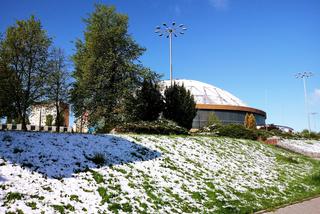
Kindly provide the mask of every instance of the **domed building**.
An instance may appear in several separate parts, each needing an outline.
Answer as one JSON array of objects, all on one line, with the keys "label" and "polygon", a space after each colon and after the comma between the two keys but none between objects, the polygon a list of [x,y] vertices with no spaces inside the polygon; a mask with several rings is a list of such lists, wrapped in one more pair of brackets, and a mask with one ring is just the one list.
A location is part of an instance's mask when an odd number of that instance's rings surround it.
[{"label": "domed building", "polygon": [[[189,90],[194,97],[196,104],[197,114],[193,121],[192,128],[200,128],[207,125],[208,118],[210,113],[214,112],[223,124],[244,124],[245,115],[248,113],[252,113],[255,117],[257,125],[265,125],[266,116],[266,112],[248,106],[242,101],[238,98],[230,93],[224,90],[209,84],[194,80],[188,80],[182,79],[180,80],[174,80],[175,83],[179,85],[183,84],[186,89]],[[166,81],[161,81],[160,86],[162,90],[170,86],[170,80],[164,80]]]}]

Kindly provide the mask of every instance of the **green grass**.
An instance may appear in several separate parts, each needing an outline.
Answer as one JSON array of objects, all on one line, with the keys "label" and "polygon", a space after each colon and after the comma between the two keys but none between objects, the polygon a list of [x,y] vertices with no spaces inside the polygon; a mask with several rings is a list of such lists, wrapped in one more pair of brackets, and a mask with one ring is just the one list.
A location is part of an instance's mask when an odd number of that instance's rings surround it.
[{"label": "green grass", "polygon": [[70,195],[70,200],[73,201],[74,201],[82,203],[82,201],[80,200],[78,195],[76,195],[72,194],[74,195]]},{"label": "green grass", "polygon": [[55,204],[57,205],[51,205],[55,211],[59,212],[61,214],[70,213],[65,211],[67,210],[68,211],[74,212],[75,210],[75,209],[71,204],[63,205]]},{"label": "green grass", "polygon": [[18,192],[10,192],[8,193],[7,193],[4,199],[4,203],[5,205],[10,203],[14,203],[15,201],[20,200],[23,198],[23,194],[22,194]]},{"label": "green grass", "polygon": [[93,178],[96,182],[98,184],[105,182],[104,181],[103,175],[93,170],[90,170],[91,174],[92,172]]},{"label": "green grass", "polygon": [[[320,194],[320,161],[315,160],[271,145],[262,144],[256,141],[235,139],[219,137],[188,136],[134,135],[139,144],[150,149],[143,149],[135,150],[134,156],[141,158],[138,162],[124,163],[120,165],[106,166],[99,169],[89,169],[78,177],[87,184],[78,188],[86,194],[100,194],[95,206],[102,213],[220,213],[228,214],[239,213],[252,213],[266,209],[272,209],[281,205],[291,203]],[[87,212],[91,210],[85,201],[81,201],[79,197],[81,193],[74,192],[63,192],[59,195],[71,201],[74,207],[70,204],[59,204],[51,205],[55,213]],[[33,202],[25,202],[27,206],[40,211],[43,204],[44,196],[30,195],[30,198],[19,193],[10,192],[5,195],[5,202],[9,206],[18,200],[28,199]],[[161,153],[160,157],[147,161],[142,161],[151,154],[151,148]],[[49,192],[56,191],[48,185],[43,185],[43,189]],[[9,191],[10,186],[1,185],[0,191]],[[134,197],[129,193],[134,192]]]},{"label": "green grass", "polygon": [[34,202],[28,202],[25,204],[33,209],[31,210],[33,210],[37,209],[37,203],[33,201]]}]

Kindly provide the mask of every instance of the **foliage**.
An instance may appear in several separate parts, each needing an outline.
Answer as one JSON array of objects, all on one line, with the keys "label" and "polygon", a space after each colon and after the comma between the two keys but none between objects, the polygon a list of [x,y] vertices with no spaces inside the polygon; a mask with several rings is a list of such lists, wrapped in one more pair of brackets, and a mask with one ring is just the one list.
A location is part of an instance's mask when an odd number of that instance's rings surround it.
[{"label": "foliage", "polygon": [[257,138],[257,133],[253,130],[245,128],[243,125],[237,124],[227,124],[229,125],[222,126],[218,128],[218,135],[220,136],[224,136],[234,138],[238,138],[256,140]]},{"label": "foliage", "polygon": [[252,113],[250,114],[247,113],[245,116],[244,126],[249,129],[256,129],[256,121],[255,117]]},{"label": "foliage", "polygon": [[91,158],[86,158],[90,160],[97,165],[101,166],[101,165],[105,164],[106,160],[106,158],[104,154],[102,153],[95,153],[93,157]]},{"label": "foliage", "polygon": [[[11,88],[12,83],[16,81],[15,74],[9,67],[5,62],[2,55],[0,53],[0,119],[6,116],[10,119],[11,118],[15,118],[17,117],[17,113],[14,108],[14,93],[13,88]],[[0,40],[0,50],[2,49],[1,45],[3,44]]]},{"label": "foliage", "polygon": [[167,120],[158,120],[150,122],[151,121],[142,121],[130,123],[125,123],[121,125],[116,126],[115,131],[121,133],[133,133],[160,134],[166,134],[164,135],[171,134],[188,134],[188,132],[185,128],[178,126],[175,122]]},{"label": "foliage", "polygon": [[[90,171],[92,174],[93,178],[97,183],[97,184],[105,182],[104,181],[103,175],[93,170],[90,170]],[[100,163],[102,162],[100,161],[99,161]],[[103,163],[105,162],[104,160]]]},{"label": "foliage", "polygon": [[86,112],[88,112],[89,125],[94,126],[101,130],[105,130],[124,119],[123,112],[123,104],[126,96],[132,95],[137,86],[142,80],[144,76],[150,73],[149,70],[136,63],[139,57],[141,56],[145,49],[139,46],[133,39],[128,32],[128,16],[116,12],[114,7],[97,4],[94,12],[89,15],[85,20],[86,28],[84,34],[84,40],[78,40],[76,43],[76,52],[73,57],[75,68],[73,75],[75,82],[71,94],[71,99],[76,117],[80,117]]},{"label": "foliage", "polygon": [[128,104],[126,105],[127,113],[128,111],[128,116],[134,121],[140,121],[138,120],[147,121],[153,121],[158,119],[161,112],[162,112],[164,105],[163,99],[158,87],[158,86],[155,82],[155,80],[153,80],[149,78],[150,79],[144,79],[143,84],[142,82],[142,87],[136,91],[136,96],[131,96],[131,99],[128,99]]},{"label": "foliage", "polygon": [[207,127],[209,127],[213,125],[222,125],[222,123],[215,113],[214,112],[210,112],[208,116]]},{"label": "foliage", "polygon": [[175,121],[178,125],[183,127],[187,129],[191,129],[193,120],[196,115],[196,107],[195,109],[196,104],[193,96],[184,86],[180,86],[175,83],[174,84],[174,85],[167,88],[166,89],[164,93],[165,97],[165,107],[163,112],[163,116],[167,119]]},{"label": "foliage", "polygon": [[53,116],[51,114],[47,114],[49,115],[46,115],[46,119],[45,124],[47,126],[52,126],[53,122]]},{"label": "foliage", "polygon": [[55,127],[56,125],[59,132],[59,127],[64,125],[64,119],[63,114],[66,109],[67,111],[68,105],[65,104],[68,103],[69,94],[70,86],[70,76],[66,68],[66,60],[64,54],[62,50],[57,48],[52,49],[51,57],[49,63],[49,69],[50,73],[48,77],[47,84],[47,96],[48,100],[54,103],[55,109],[56,110]]},{"label": "foliage", "polygon": [[300,133],[298,134],[303,138],[312,139],[319,140],[320,138],[320,133],[312,132],[313,131],[309,132],[308,130],[304,130]]},{"label": "foliage", "polygon": [[[1,79],[0,82],[7,81],[5,87],[0,87],[0,94],[4,93],[8,100],[8,104],[13,106],[8,115],[21,121],[23,130],[26,130],[27,119],[30,107],[33,103],[42,99],[45,94],[45,84],[48,74],[47,69],[48,53],[48,49],[51,43],[50,39],[47,35],[46,31],[42,29],[41,23],[33,15],[27,20],[21,20],[16,22],[16,24],[7,28],[5,36],[1,41],[0,50],[0,56],[1,74],[3,69],[6,73],[5,80]],[[0,103],[4,103],[2,99]],[[8,92],[10,96],[8,97]]]},{"label": "foliage", "polygon": [[17,192],[11,192],[7,193],[4,199],[5,203],[4,201],[4,204],[12,203],[16,201],[16,200],[20,200],[24,197],[23,196],[21,193]]}]

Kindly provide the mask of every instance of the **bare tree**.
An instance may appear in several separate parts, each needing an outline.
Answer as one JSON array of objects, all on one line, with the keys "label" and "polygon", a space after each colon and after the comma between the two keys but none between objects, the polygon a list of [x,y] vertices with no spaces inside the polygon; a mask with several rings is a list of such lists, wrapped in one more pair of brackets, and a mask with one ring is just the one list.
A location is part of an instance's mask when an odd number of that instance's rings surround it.
[{"label": "bare tree", "polygon": [[48,101],[54,103],[56,111],[55,125],[57,126],[57,130],[59,131],[60,126],[65,125],[63,119],[63,115],[65,111],[68,107],[69,94],[70,86],[70,75],[67,69],[66,59],[63,50],[59,48],[53,48],[51,55],[51,59],[49,62],[49,69],[48,67],[50,73],[48,78],[47,85],[48,86],[47,93]]}]

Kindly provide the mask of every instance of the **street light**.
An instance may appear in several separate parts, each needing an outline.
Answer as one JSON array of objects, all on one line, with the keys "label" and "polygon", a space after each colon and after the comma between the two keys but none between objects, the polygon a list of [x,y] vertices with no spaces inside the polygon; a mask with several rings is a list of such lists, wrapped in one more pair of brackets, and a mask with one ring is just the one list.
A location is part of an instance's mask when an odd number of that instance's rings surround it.
[{"label": "street light", "polygon": [[308,106],[307,95],[306,82],[306,78],[308,78],[314,75],[312,74],[314,73],[310,72],[304,71],[306,72],[300,72],[295,75],[297,79],[298,78],[299,78],[303,80],[304,91],[305,103],[305,107],[307,116],[308,124],[308,128],[309,132],[311,132],[310,123],[310,119]]},{"label": "street light", "polygon": [[156,32],[160,37],[164,36],[167,38],[169,38],[170,52],[170,77],[171,87],[172,85],[172,36],[173,34],[176,38],[179,34],[182,35],[183,35],[187,29],[183,24],[178,25],[174,22],[171,22],[173,23],[169,26],[165,23],[161,24],[164,26],[156,26],[155,34]]}]

